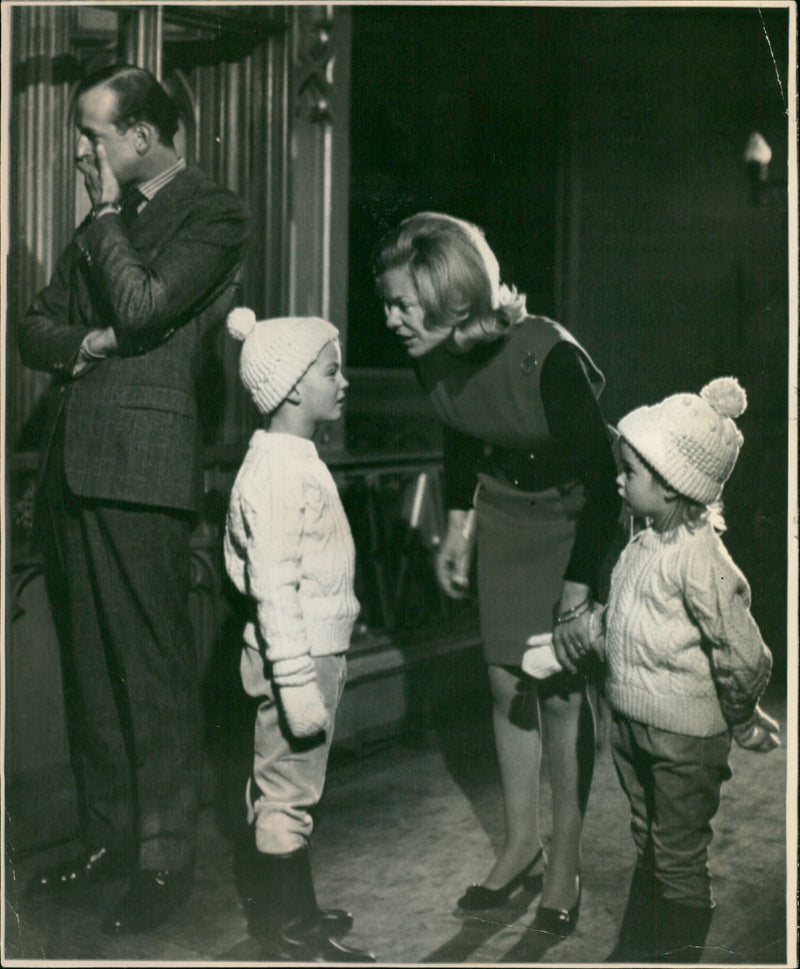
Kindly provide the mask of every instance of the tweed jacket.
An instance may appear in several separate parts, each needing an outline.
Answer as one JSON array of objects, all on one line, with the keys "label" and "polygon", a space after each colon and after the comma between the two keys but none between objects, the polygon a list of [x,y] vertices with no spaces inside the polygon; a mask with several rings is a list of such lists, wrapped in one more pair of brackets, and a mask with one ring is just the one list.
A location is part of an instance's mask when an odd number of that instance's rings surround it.
[{"label": "tweed jacket", "polygon": [[[161,189],[127,228],[115,213],[83,221],[61,256],[50,284],[36,296],[17,333],[21,358],[27,366],[55,374],[44,444],[44,460],[58,416],[64,417],[64,474],[71,490],[78,496],[195,511],[200,501],[200,437],[196,386],[203,347],[234,303],[247,231],[246,216],[236,196],[212,183],[198,168],[188,167]],[[119,353],[100,361],[74,379],[70,375],[81,344],[89,329],[114,327]]]}]

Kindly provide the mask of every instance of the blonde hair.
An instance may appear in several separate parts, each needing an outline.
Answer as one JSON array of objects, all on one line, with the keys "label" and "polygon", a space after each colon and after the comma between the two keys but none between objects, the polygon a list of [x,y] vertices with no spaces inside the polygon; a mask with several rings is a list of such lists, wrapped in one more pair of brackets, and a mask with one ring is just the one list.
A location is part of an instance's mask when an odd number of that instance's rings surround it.
[{"label": "blonde hair", "polygon": [[493,341],[506,333],[510,327],[521,323],[527,315],[525,295],[500,282],[499,265],[481,230],[473,224],[442,213],[424,212],[409,217],[381,241],[373,263],[373,273],[376,278],[391,269],[406,268],[412,277],[428,328],[456,329],[462,340],[475,343]]}]

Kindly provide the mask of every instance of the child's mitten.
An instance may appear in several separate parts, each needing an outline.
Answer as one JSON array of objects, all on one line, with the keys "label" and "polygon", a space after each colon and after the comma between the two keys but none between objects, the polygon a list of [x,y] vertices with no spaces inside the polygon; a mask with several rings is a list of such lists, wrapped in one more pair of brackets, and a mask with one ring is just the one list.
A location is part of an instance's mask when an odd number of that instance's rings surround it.
[{"label": "child's mitten", "polygon": [[280,695],[287,722],[291,732],[296,738],[309,737],[327,729],[329,724],[327,712],[320,692],[316,682],[312,681],[301,686],[287,686],[280,688]]},{"label": "child's mitten", "polygon": [[274,682],[279,689],[280,698],[289,729],[295,738],[309,737],[327,729],[329,725],[329,718],[323,699],[316,681],[316,673],[313,660],[308,654],[290,659],[274,662],[272,669]]},{"label": "child's mitten", "polygon": [[736,743],[742,748],[756,752],[769,752],[780,745],[780,728],[778,723],[757,705],[751,718],[744,722],[734,726],[733,733]]}]

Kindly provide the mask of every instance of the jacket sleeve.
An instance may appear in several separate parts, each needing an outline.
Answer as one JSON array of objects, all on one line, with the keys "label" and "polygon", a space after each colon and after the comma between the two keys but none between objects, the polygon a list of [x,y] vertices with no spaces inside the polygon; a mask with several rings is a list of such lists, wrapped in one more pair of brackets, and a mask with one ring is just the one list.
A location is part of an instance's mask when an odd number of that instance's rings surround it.
[{"label": "jacket sleeve", "polygon": [[687,568],[686,593],[687,608],[708,642],[711,671],[723,713],[729,724],[735,725],[751,719],[757,703],[769,680],[772,667],[772,657],[750,612],[750,590],[746,579],[730,557],[719,539],[712,536],[713,541],[698,543],[693,546]]},{"label": "jacket sleeve", "polygon": [[444,473],[443,496],[445,510],[471,508],[477,481],[477,473],[483,450],[483,444],[480,440],[472,438],[444,424],[443,429],[443,467]]},{"label": "jacket sleeve", "polygon": [[204,196],[192,207],[152,260],[144,261],[131,244],[120,217],[112,213],[89,223],[77,239],[90,267],[91,279],[107,317],[100,325],[114,327],[120,356],[138,355],[152,349],[171,336],[174,331],[194,317],[238,265],[247,233],[246,218],[238,199],[222,190],[215,194]]},{"label": "jacket sleeve", "polygon": [[577,523],[575,540],[564,579],[588,585],[597,597],[604,557],[610,548],[616,532],[622,503],[616,488],[616,467],[607,426],[600,407],[580,361],[578,349],[566,342],[561,342],[552,349],[544,361],[541,376],[541,391],[548,427],[559,451],[585,484],[586,498]]},{"label": "jacket sleeve", "polygon": [[68,375],[71,371],[81,344],[90,327],[86,325],[77,325],[70,318],[70,277],[78,251],[74,239],[60,255],[54,274],[48,285],[38,293],[24,317],[19,322],[17,328],[17,344],[23,364],[33,369],[52,373]]},{"label": "jacket sleeve", "polygon": [[265,646],[267,660],[273,663],[310,655],[310,650],[300,596],[300,585],[302,570],[302,544],[305,510],[302,481],[297,474],[271,474],[258,477],[258,502],[245,502],[243,509],[248,541],[246,568],[246,589],[255,601],[257,621],[260,637]]}]

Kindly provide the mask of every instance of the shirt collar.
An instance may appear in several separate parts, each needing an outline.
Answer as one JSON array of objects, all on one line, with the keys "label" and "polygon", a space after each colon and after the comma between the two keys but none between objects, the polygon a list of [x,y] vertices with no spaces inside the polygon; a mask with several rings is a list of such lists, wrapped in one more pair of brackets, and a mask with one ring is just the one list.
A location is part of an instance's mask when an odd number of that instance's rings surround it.
[{"label": "shirt collar", "polygon": [[172,180],[183,170],[187,167],[185,159],[181,157],[171,166],[153,178],[139,185],[138,189],[148,202],[156,195],[156,193],[160,190]]}]

